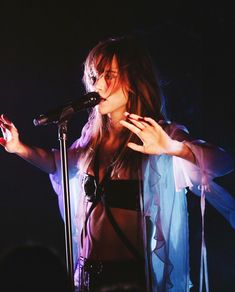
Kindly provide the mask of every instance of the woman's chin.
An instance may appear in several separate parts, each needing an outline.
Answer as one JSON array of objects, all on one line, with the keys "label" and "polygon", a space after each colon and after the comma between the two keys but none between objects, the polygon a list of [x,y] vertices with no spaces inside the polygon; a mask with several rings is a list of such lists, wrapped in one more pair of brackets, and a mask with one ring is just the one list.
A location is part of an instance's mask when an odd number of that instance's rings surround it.
[{"label": "woman's chin", "polygon": [[106,110],[103,106],[99,104],[98,107],[98,112],[102,115],[108,114],[107,108]]}]

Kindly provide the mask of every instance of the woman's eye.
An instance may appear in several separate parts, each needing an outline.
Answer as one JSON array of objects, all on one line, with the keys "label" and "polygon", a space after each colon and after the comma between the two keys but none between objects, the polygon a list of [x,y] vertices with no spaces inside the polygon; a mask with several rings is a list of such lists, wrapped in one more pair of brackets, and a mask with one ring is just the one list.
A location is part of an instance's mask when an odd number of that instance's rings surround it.
[{"label": "woman's eye", "polygon": [[111,73],[107,73],[106,72],[105,77],[106,80],[110,80],[117,77],[116,76],[116,75]]}]

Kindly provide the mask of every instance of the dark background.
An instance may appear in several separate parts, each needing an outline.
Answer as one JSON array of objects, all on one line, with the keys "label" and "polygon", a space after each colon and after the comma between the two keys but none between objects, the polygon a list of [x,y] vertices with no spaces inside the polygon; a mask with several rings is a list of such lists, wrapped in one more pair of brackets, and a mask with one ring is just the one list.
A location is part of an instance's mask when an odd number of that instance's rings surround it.
[{"label": "dark background", "polygon": [[[5,113],[16,125],[24,142],[43,147],[59,147],[56,126],[34,127],[32,120],[38,115],[71,99],[79,98],[84,92],[81,81],[83,61],[89,51],[98,41],[107,37],[131,33],[138,34],[145,44],[150,49],[158,70],[169,113],[169,118],[187,126],[192,135],[224,148],[233,158],[235,157],[234,112],[233,102],[234,94],[234,71],[233,54],[234,20],[231,7],[213,4],[208,7],[195,0],[193,5],[180,1],[91,1],[84,3],[67,1],[63,3],[56,1],[41,2],[6,1],[1,3],[0,16],[0,65],[0,97],[1,103],[0,112]],[[39,243],[53,248],[63,260],[65,260],[63,223],[57,205],[57,199],[52,189],[47,175],[14,155],[7,153],[1,147],[0,152],[1,169],[0,184],[0,251],[25,243]],[[235,232],[220,214],[207,204],[206,215],[206,238],[207,242],[209,275],[211,291],[231,292],[235,283]],[[200,250],[200,216],[199,199],[192,194],[188,194],[190,229],[190,246],[192,279],[196,288],[191,291],[197,291],[199,274]],[[80,112],[70,121],[68,137],[69,144],[79,136],[81,128],[86,120],[86,112]],[[235,196],[234,180],[235,176],[233,172],[215,180]]]}]

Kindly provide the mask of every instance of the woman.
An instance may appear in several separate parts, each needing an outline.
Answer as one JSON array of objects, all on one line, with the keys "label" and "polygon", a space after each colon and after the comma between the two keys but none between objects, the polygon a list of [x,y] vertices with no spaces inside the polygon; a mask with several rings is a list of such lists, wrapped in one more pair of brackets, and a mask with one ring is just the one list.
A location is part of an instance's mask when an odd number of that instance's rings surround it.
[{"label": "woman", "polygon": [[[229,157],[221,148],[215,147],[201,140],[192,140],[184,126],[166,121],[164,116],[159,85],[156,78],[152,61],[146,50],[133,37],[110,38],[97,44],[90,52],[85,62],[84,81],[87,91],[97,91],[102,100],[89,114],[89,118],[82,131],[81,137],[71,145],[68,151],[72,225],[74,244],[73,248],[75,265],[75,283],[78,291],[100,291],[104,288],[138,291],[179,291],[188,291],[191,285],[189,277],[188,233],[186,194],[187,186],[200,196],[197,186],[201,186],[203,199],[209,186],[213,192],[207,194],[207,199],[234,225],[232,209],[235,204],[231,197],[212,182],[213,177],[225,174],[232,170],[232,164]],[[63,216],[63,200],[61,183],[59,150],[54,149],[50,151],[29,147],[21,142],[17,130],[11,121],[2,115],[0,121],[3,137],[0,142],[8,152],[15,153],[50,174],[50,178],[54,189],[58,196],[61,213]]]}]

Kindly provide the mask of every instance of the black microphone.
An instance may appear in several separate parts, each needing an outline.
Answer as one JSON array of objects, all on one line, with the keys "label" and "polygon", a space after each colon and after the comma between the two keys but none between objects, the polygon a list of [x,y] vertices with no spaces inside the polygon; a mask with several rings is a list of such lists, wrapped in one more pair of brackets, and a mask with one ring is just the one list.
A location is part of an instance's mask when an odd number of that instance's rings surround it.
[{"label": "black microphone", "polygon": [[48,124],[61,122],[72,117],[72,115],[79,111],[96,106],[101,100],[101,98],[97,92],[89,92],[81,97],[79,100],[71,102],[65,105],[59,107],[44,114],[42,114],[37,118],[34,119],[33,122],[35,126],[48,125]]}]

